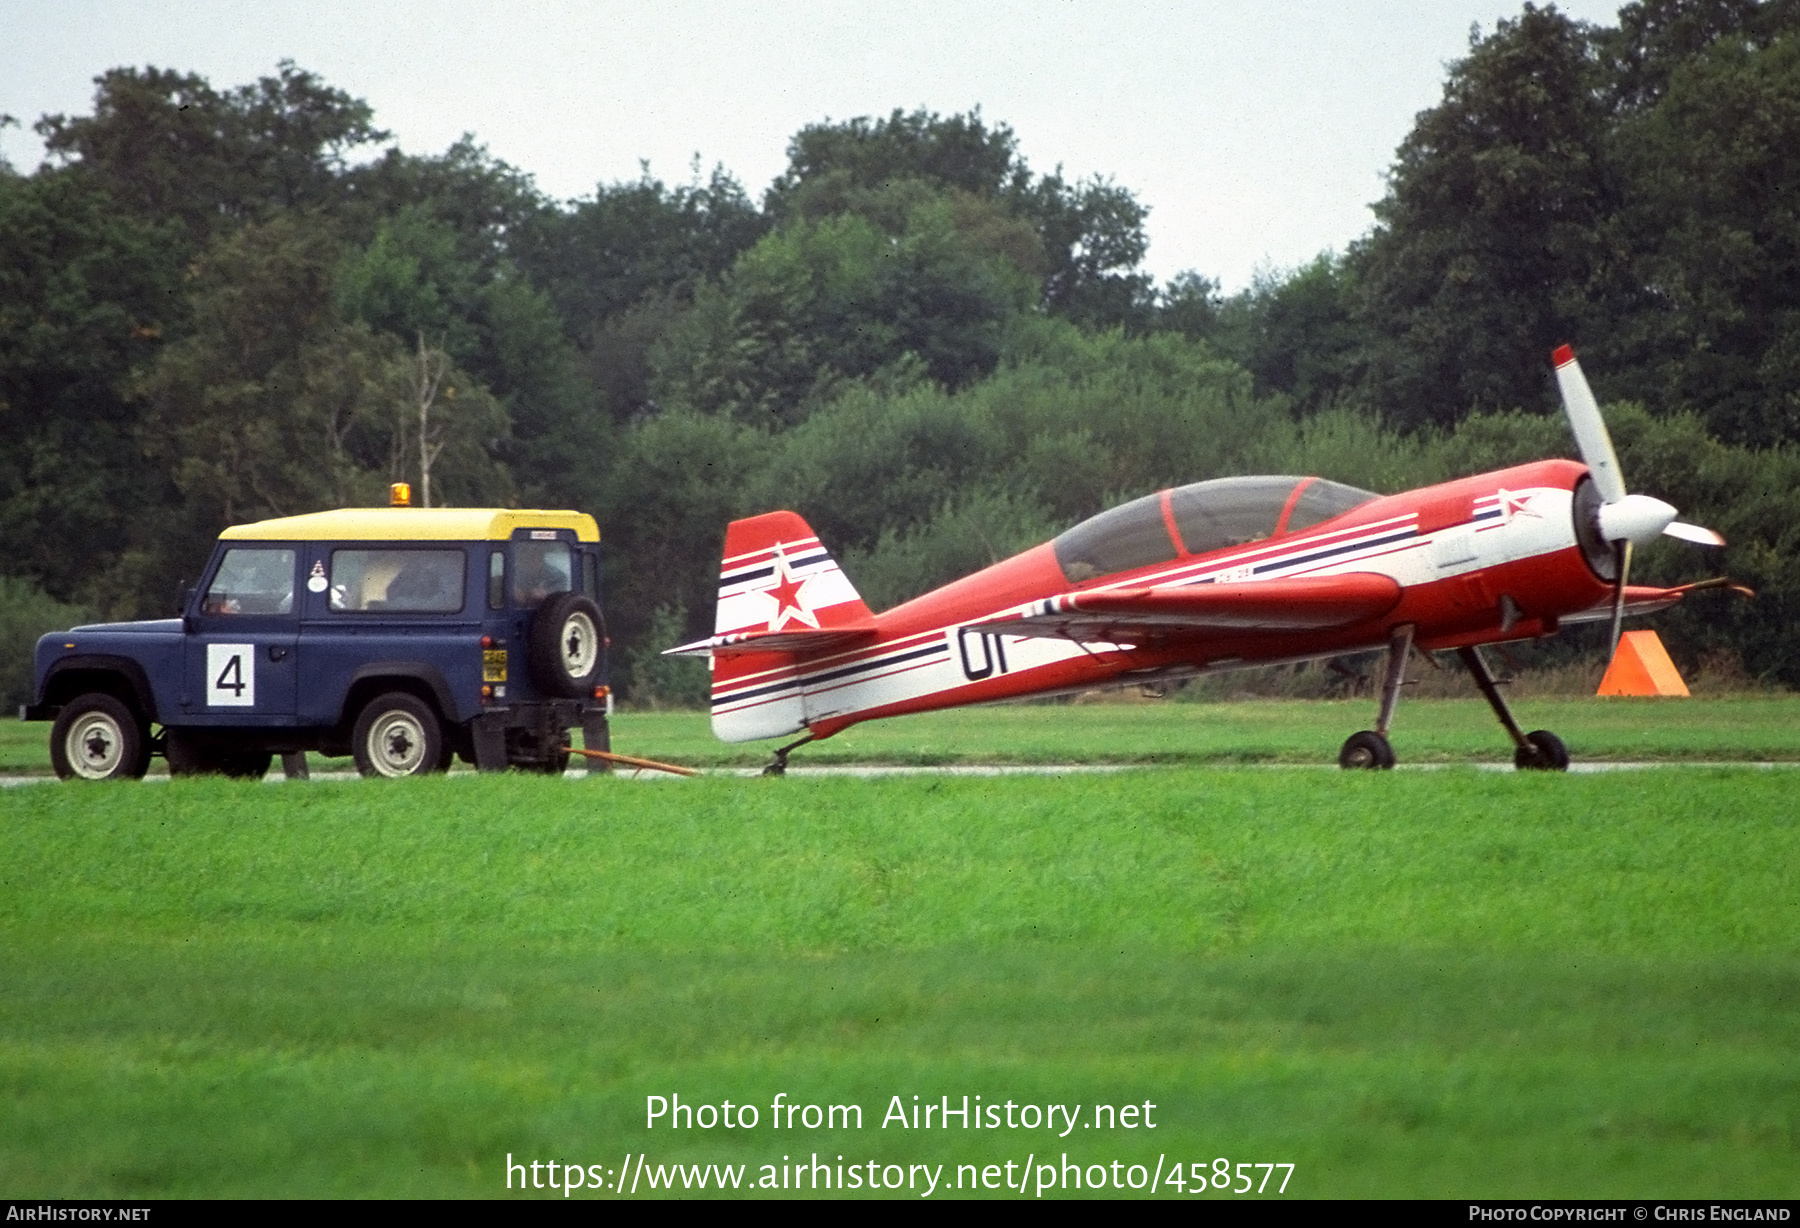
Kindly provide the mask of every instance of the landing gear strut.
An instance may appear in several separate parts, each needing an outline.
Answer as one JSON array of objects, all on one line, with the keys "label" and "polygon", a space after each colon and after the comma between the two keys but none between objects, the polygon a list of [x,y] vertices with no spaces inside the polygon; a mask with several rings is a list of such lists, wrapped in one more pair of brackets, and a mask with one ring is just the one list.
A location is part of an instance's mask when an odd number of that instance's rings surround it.
[{"label": "landing gear strut", "polygon": [[808,735],[788,745],[777,749],[771,762],[762,770],[761,775],[779,777],[784,776],[787,768],[787,758],[790,752],[814,740],[814,735]]},{"label": "landing gear strut", "polygon": [[1340,767],[1346,769],[1391,769],[1397,762],[1388,737],[1404,676],[1405,666],[1412,647],[1413,627],[1409,624],[1395,629],[1391,634],[1385,666],[1376,730],[1354,733],[1342,746],[1339,757]]},{"label": "landing gear strut", "polygon": [[1566,745],[1554,734],[1541,729],[1528,734],[1521,731],[1484,660],[1475,645],[1456,650],[1460,658],[1515,745],[1514,767],[1519,770],[1567,770],[1570,760]]}]

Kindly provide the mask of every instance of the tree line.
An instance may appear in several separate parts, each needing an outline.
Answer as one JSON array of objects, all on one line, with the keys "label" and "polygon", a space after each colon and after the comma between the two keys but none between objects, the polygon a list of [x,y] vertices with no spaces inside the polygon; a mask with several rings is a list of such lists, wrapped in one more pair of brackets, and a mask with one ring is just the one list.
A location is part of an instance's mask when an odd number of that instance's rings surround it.
[{"label": "tree line", "polygon": [[1800,424],[1800,164],[1786,135],[1800,130],[1800,0],[1647,0],[1594,27],[1532,4],[1472,42],[1398,152],[1374,228],[1355,245],[1227,296],[1197,271],[1158,287],[1144,271],[1146,205],[1113,180],[1034,170],[1006,124],[921,110],[807,126],[789,140],[787,169],[755,199],[722,167],[671,185],[649,173],[561,203],[467,137],[438,156],[400,153],[365,104],[291,63],[255,83],[221,91],[193,73],[120,67],[98,78],[92,113],[37,120],[50,160],[28,176],[0,164],[0,685],[16,701],[30,628],[66,617],[165,615],[225,524],[381,500],[388,481],[417,480],[425,456],[438,503],[580,507],[602,521],[619,681],[641,701],[692,697],[698,682],[654,650],[707,629],[721,533],[727,519],[785,505],[806,514],[878,608],[1006,555],[1122,498],[1234,471],[1314,472],[1386,491],[1571,449],[1545,361],[1553,344],[1575,342],[1607,407],[1630,479],[1733,538],[1725,557],[1655,548],[1638,574],[1673,580],[1724,569],[1763,590],[1755,605],[1679,612],[1660,623],[1679,657],[1728,649],[1758,675],[1800,683],[1794,620]]}]

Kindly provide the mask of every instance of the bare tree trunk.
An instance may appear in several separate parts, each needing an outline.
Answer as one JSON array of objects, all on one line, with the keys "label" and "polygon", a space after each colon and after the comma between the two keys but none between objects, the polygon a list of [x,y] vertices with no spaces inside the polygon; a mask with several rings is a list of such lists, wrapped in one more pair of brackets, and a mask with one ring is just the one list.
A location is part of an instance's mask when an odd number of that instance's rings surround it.
[{"label": "bare tree trunk", "polygon": [[418,374],[417,395],[420,468],[421,506],[428,508],[432,506],[430,476],[431,466],[444,446],[441,424],[435,433],[430,424],[430,413],[449,364],[448,356],[444,351],[428,349],[422,331],[418,335]]}]

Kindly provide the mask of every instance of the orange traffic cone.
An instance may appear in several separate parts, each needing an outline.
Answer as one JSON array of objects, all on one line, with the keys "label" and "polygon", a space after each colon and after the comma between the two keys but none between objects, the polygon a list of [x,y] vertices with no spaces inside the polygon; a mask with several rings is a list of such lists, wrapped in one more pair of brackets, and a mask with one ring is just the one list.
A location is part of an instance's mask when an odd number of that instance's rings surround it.
[{"label": "orange traffic cone", "polygon": [[1597,691],[1598,696],[1648,696],[1689,697],[1689,692],[1656,633],[1649,630],[1625,632]]}]

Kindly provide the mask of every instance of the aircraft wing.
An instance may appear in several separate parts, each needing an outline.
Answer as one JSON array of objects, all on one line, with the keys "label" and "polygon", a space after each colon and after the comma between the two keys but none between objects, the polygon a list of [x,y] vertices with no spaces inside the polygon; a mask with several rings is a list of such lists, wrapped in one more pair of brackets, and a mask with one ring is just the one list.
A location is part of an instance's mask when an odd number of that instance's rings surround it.
[{"label": "aircraft wing", "polygon": [[1014,609],[969,629],[1007,635],[1050,637],[1109,643],[1131,643],[1172,635],[1200,633],[1231,634],[1321,631],[1348,626],[1385,614],[1399,602],[1402,588],[1390,577],[1370,572],[1339,575],[1137,589],[1093,590],[1067,593]]}]

